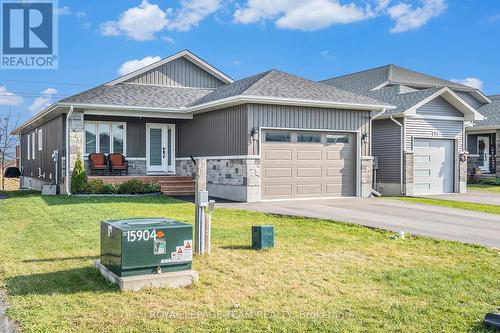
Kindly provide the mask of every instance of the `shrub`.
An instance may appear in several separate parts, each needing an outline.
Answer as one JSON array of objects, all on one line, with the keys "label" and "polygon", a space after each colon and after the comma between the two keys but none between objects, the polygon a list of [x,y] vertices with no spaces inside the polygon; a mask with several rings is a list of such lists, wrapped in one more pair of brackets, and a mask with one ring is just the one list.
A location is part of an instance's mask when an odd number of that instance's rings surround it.
[{"label": "shrub", "polygon": [[101,189],[101,194],[116,194],[117,192],[117,186],[116,186],[113,184],[104,184]]},{"label": "shrub", "polygon": [[144,184],[144,193],[157,193],[161,191],[161,187],[159,183],[157,182],[152,182]]},{"label": "shrub", "polygon": [[491,179],[483,181],[482,184],[489,185],[493,185],[500,186],[500,178],[493,178],[495,179]]},{"label": "shrub", "polygon": [[102,193],[104,185],[105,185],[103,180],[99,179],[94,179],[89,182],[88,183],[88,192],[92,194],[98,194]]},{"label": "shrub", "polygon": [[133,179],[119,185],[118,189],[118,193],[123,194],[133,194],[144,193],[144,184],[141,180]]},{"label": "shrub", "polygon": [[87,190],[87,178],[83,164],[80,154],[78,154],[76,159],[75,164],[71,177],[71,192],[74,193],[85,193]]}]

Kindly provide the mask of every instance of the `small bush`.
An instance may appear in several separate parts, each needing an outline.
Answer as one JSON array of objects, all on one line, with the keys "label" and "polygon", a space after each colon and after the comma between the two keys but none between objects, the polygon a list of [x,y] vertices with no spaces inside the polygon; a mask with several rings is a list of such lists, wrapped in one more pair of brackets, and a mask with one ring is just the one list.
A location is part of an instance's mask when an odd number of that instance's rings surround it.
[{"label": "small bush", "polygon": [[78,154],[77,157],[73,171],[71,175],[71,192],[74,193],[85,193],[87,190],[87,177],[83,164],[80,154]]},{"label": "small bush", "polygon": [[144,184],[144,193],[157,193],[161,191],[161,187],[159,183],[157,182],[152,182]]},{"label": "small bush", "polygon": [[89,182],[88,183],[88,192],[92,194],[98,194],[102,193],[104,185],[105,185],[102,179],[94,179]]},{"label": "small bush", "polygon": [[101,194],[116,194],[117,192],[117,186],[116,186],[113,184],[104,184],[101,189]]},{"label": "small bush", "polygon": [[491,179],[483,181],[482,184],[489,185],[500,186],[500,178],[493,178],[495,179]]},{"label": "small bush", "polygon": [[141,180],[133,179],[119,185],[118,189],[118,193],[123,194],[135,194],[144,193],[144,184]]}]

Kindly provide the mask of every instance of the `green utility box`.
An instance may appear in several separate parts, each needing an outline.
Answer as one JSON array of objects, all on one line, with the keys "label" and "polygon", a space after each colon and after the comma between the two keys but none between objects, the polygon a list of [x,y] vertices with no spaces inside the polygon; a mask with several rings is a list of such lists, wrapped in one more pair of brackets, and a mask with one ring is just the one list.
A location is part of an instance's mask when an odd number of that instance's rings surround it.
[{"label": "green utility box", "polygon": [[191,269],[193,253],[193,244],[192,239],[193,231],[191,225],[173,220],[158,218],[101,221],[101,248],[100,263],[116,275],[121,277],[187,270]]},{"label": "green utility box", "polygon": [[273,248],[275,244],[274,243],[274,226],[270,225],[266,225],[262,226],[252,226],[252,249],[259,249]]}]

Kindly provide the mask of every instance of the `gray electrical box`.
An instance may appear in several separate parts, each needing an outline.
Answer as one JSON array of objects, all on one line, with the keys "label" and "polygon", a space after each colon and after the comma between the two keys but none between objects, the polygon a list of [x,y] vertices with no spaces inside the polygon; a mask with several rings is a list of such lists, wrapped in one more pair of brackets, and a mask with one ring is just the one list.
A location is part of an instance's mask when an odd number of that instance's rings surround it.
[{"label": "gray electrical box", "polygon": [[379,168],[379,158],[378,156],[374,156],[373,159],[373,168],[374,170],[378,170]]},{"label": "gray electrical box", "polygon": [[209,205],[209,200],[208,191],[201,190],[199,191],[198,192],[197,201],[197,205],[201,207],[205,207]]}]

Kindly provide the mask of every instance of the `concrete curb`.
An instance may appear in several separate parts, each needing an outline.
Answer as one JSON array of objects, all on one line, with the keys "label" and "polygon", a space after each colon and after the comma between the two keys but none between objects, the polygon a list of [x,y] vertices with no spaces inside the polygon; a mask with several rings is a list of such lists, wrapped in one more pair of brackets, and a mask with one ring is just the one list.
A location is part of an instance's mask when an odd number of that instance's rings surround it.
[{"label": "concrete curb", "polygon": [[18,332],[17,325],[16,327],[15,323],[8,320],[5,314],[5,312],[7,308],[5,304],[3,302],[4,297],[4,293],[0,290],[0,332],[5,333],[13,333]]}]

